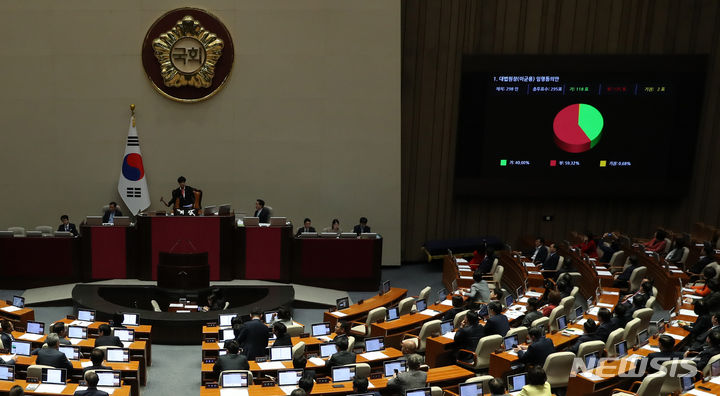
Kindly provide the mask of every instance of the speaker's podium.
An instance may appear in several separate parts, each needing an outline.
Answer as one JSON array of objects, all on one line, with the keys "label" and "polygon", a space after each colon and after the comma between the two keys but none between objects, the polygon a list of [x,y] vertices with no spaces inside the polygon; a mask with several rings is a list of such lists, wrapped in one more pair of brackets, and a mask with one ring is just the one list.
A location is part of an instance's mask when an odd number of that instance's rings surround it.
[{"label": "speaker's podium", "polygon": [[197,253],[187,252],[182,253],[173,251],[171,252],[160,252],[157,269],[157,284],[159,288],[178,289],[195,289],[208,288],[210,279],[210,270],[208,262],[208,252],[202,252]]}]

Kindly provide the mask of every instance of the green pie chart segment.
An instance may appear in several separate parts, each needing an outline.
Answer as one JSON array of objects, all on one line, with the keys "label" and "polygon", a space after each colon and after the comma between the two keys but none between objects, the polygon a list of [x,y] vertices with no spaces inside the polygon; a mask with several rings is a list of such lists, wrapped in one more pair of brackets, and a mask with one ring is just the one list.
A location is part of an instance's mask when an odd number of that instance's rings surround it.
[{"label": "green pie chart segment", "polygon": [[553,122],[554,140],[557,146],[564,151],[572,153],[581,153],[590,150],[599,142],[604,124],[602,114],[594,107],[588,104],[580,103],[567,106],[557,113]]}]

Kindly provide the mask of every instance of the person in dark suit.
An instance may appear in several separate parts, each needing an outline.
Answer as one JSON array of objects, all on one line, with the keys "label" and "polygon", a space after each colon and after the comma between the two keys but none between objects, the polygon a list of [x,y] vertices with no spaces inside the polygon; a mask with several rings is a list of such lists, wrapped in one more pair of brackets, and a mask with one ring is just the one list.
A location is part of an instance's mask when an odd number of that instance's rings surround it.
[{"label": "person in dark suit", "polygon": [[720,313],[716,313],[711,316],[711,325],[708,329],[703,332],[699,334],[692,340],[692,344],[689,348],[690,351],[699,351],[709,346],[707,343],[708,336],[714,331],[716,330],[720,331]]},{"label": "person in dark suit", "polygon": [[177,200],[179,209],[188,209],[192,208],[195,201],[195,189],[191,187],[186,185],[186,177],[180,176],[177,180],[179,187],[172,191],[172,199],[168,202],[164,201],[163,197],[160,199],[162,203],[169,207],[174,205]]},{"label": "person in dark suit", "polygon": [[73,396],[108,396],[108,393],[97,389],[97,385],[99,381],[99,377],[93,370],[84,374],[85,381],[87,382],[87,390],[76,391]]},{"label": "person in dark suit", "polygon": [[69,222],[69,216],[65,214],[61,216],[61,223],[58,228],[57,231],[64,231],[72,233],[73,236],[78,236],[79,234],[78,232],[75,224]]},{"label": "person in dark suit", "polygon": [[249,363],[247,357],[239,353],[239,346],[238,342],[234,340],[230,340],[227,345],[227,354],[218,357],[214,364],[213,369],[214,374],[219,377],[221,372],[227,370],[249,370]]},{"label": "person in dark suit", "polygon": [[626,323],[633,319],[634,313],[641,309],[644,309],[647,302],[647,297],[642,294],[638,294],[633,297],[632,304],[627,311],[626,316],[625,314],[627,320]]},{"label": "person in dark suit", "polygon": [[207,300],[207,305],[202,308],[204,312],[212,310],[221,310],[225,309],[225,306],[227,301],[221,288],[213,288],[210,293],[207,297],[206,302]]},{"label": "person in dark suit", "polygon": [[23,396],[25,395],[23,387],[19,385],[15,385],[10,388],[8,396]]},{"label": "person in dark suit", "polygon": [[615,307],[611,321],[616,329],[619,328],[624,328],[627,324],[629,320],[627,313],[629,309],[628,304],[620,303]]},{"label": "person in dark suit", "polygon": [[528,347],[520,346],[514,349],[517,353],[520,362],[526,365],[536,365],[542,367],[549,355],[555,352],[554,343],[548,338],[544,337],[543,330],[538,327],[533,327],[527,332],[532,342]]},{"label": "person in dark suit", "polygon": [[349,341],[348,336],[350,334],[352,323],[348,321],[337,321],[335,328],[335,336],[333,340],[337,343],[339,339],[343,338]]},{"label": "person in dark suit", "polygon": [[697,339],[697,337],[709,330],[713,325],[712,318],[705,304],[702,300],[694,300],[694,313],[698,316],[694,323],[683,326],[683,329],[689,332],[688,336],[687,336],[691,343]]},{"label": "person in dark suit", "polygon": [[261,356],[265,356],[269,338],[269,329],[261,319],[262,315],[262,311],[259,307],[255,307],[251,313],[251,319],[243,324],[238,337],[238,341],[245,354],[249,360],[255,360],[256,357]]},{"label": "person in dark suit", "polygon": [[617,327],[613,320],[611,312],[606,308],[600,308],[597,316],[600,323],[597,329],[596,334],[599,340],[606,342],[611,332],[618,328]]},{"label": "person in dark suit", "polygon": [[361,217],[359,220],[359,224],[354,226],[353,228],[353,232],[357,234],[358,236],[362,234],[363,233],[367,233],[371,232],[369,226],[367,226],[368,219],[365,217]]},{"label": "person in dark suit", "polygon": [[104,213],[102,221],[104,223],[114,223],[114,218],[119,216],[123,216],[122,212],[117,208],[117,203],[113,201],[109,203],[109,210]]},{"label": "person in dark suit", "polygon": [[637,257],[633,255],[628,260],[630,265],[624,269],[622,273],[617,276],[613,284],[613,287],[620,288],[629,288],[629,281],[633,271],[639,267],[639,265]]},{"label": "person in dark suit", "polygon": [[62,345],[72,345],[71,341],[66,338],[66,332],[67,332],[65,324],[62,322],[57,322],[52,325],[51,332],[57,334],[59,338],[59,344]]},{"label": "person in dark suit", "polygon": [[287,327],[281,322],[275,322],[272,327],[272,330],[276,337],[276,339],[272,346],[292,346],[292,342],[291,337],[287,332]]},{"label": "person in dark suit", "polygon": [[[705,348],[696,355],[692,359],[696,364],[698,370],[703,370],[711,358],[716,355],[720,353],[720,330],[714,330],[707,336],[707,344],[710,346]],[[690,354],[686,351],[685,355],[686,357]]]},{"label": "person in dark suit", "polygon": [[475,272],[482,274],[489,274],[492,269],[493,264],[495,259],[494,249],[491,247],[487,247],[485,256],[478,266]]},{"label": "person in dark suit", "polygon": [[523,319],[521,325],[525,327],[530,328],[535,320],[542,318],[543,314],[538,310],[541,305],[540,301],[534,297],[530,297],[527,302],[527,310]]},{"label": "person in dark suit", "polygon": [[90,359],[93,365],[83,368],[83,375],[89,370],[112,370],[112,368],[108,366],[102,364],[105,358],[105,353],[102,349],[96,348],[91,351],[90,355]]},{"label": "person in dark suit", "polygon": [[65,368],[70,372],[73,368],[72,363],[67,358],[65,354],[59,351],[59,339],[56,333],[50,333],[46,338],[47,348],[40,348],[36,349],[31,352],[32,355],[37,355],[36,364],[41,365],[46,365],[58,368]]},{"label": "person in dark suit", "polygon": [[298,228],[296,235],[296,236],[300,236],[302,233],[306,233],[309,232],[314,233],[316,232],[315,228],[311,226],[311,219],[307,218],[305,218],[303,223],[303,227]]},{"label": "person in dark suit", "polygon": [[356,354],[347,350],[348,348],[348,343],[347,338],[342,338],[338,339],[336,338],[335,342],[337,350],[338,351],[329,358],[326,363],[326,367],[329,369],[336,366],[340,366],[357,362],[356,361]]},{"label": "person in dark suit", "polygon": [[[545,261],[542,265],[542,271],[556,271],[559,261],[560,256],[556,248],[556,243],[551,243],[549,249],[549,255]],[[547,278],[549,277],[554,278],[556,274],[553,272],[543,272],[544,277]]]},{"label": "person in dark suit", "polygon": [[597,329],[597,325],[595,321],[591,319],[587,319],[583,326],[584,328],[584,334],[580,336],[573,346],[568,349],[568,351],[577,354],[579,348],[582,343],[592,341],[597,341],[598,337],[596,333]]},{"label": "person in dark suit", "polygon": [[646,363],[640,363],[640,367],[646,366],[646,373],[650,374],[659,371],[662,365],[665,361],[679,359],[683,359],[683,353],[674,351],[675,340],[669,335],[664,334],[659,337],[659,344],[660,352],[654,352],[647,355],[644,359]]},{"label": "person in dark suit", "polygon": [[532,255],[531,259],[533,263],[540,264],[544,263],[547,258],[548,254],[548,248],[545,244],[544,238],[538,237],[535,241],[535,250]]},{"label": "person in dark suit", "polygon": [[488,306],[488,311],[490,316],[487,320],[484,330],[486,335],[490,335],[497,334],[503,337],[506,335],[510,328],[509,322],[507,317],[502,314],[502,305],[496,301],[492,301]]},{"label": "person in dark suit", "polygon": [[95,343],[94,345],[96,348],[100,346],[112,346],[123,347],[122,341],[116,336],[111,335],[111,327],[107,324],[103,324],[98,327],[99,332],[99,336],[95,339]]},{"label": "person in dark suit", "polygon": [[453,320],[457,314],[457,313],[461,312],[465,310],[463,306],[464,304],[464,299],[459,295],[453,295],[452,300],[452,304],[453,308],[452,308],[445,313],[442,318],[443,321],[449,320]]},{"label": "person in dark suit", "polygon": [[311,378],[315,378],[316,372],[315,370],[308,369],[306,368],[307,362],[307,358],[303,355],[293,359],[293,368],[296,369],[303,369],[303,376],[306,376]]},{"label": "person in dark suit", "polygon": [[14,339],[12,332],[14,330],[12,322],[4,318],[0,323],[0,327],[2,331],[0,334],[0,341],[2,341],[3,347],[9,351],[11,350],[11,346]]},{"label": "person in dark suit", "polygon": [[368,392],[369,382],[367,377],[360,377],[356,376],[353,380],[353,394],[370,394],[374,396],[380,396],[380,392]]},{"label": "person in dark suit", "polygon": [[[480,339],[485,336],[484,328],[479,322],[479,318],[477,312],[473,310],[467,312],[465,317],[460,324],[460,329],[455,333],[454,340],[455,344],[458,349],[466,350],[474,352]],[[464,361],[472,358],[472,356],[466,353],[459,353],[458,358],[459,359]]]},{"label": "person in dark suit", "polygon": [[238,346],[240,344],[238,340],[239,336],[243,329],[243,324],[239,322],[236,322],[231,325],[233,330],[234,336],[234,337],[235,338],[226,340],[223,345],[223,349],[228,349],[229,343],[234,340],[234,341],[238,342]]},{"label": "person in dark suit", "polygon": [[392,392],[403,394],[409,389],[424,388],[427,382],[427,373],[420,370],[420,368],[424,361],[422,356],[415,354],[407,356],[407,367],[408,371],[396,373],[387,381],[387,389]]},{"label": "person in dark suit", "polygon": [[265,201],[261,199],[257,199],[256,202],[255,207],[256,209],[254,213],[254,217],[258,217],[259,219],[259,223],[269,223],[270,221],[270,215],[269,210],[265,208]]}]

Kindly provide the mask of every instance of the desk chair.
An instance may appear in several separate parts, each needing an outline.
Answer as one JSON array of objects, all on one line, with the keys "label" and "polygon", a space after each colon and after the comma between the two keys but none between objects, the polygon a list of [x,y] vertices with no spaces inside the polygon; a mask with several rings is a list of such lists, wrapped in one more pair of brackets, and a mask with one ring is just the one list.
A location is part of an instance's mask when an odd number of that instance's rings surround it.
[{"label": "desk chair", "polygon": [[634,347],[637,343],[637,336],[641,323],[641,319],[636,318],[629,321],[625,326],[623,336],[624,340],[626,340],[628,348]]},{"label": "desk chair", "polygon": [[720,279],[720,264],[718,264],[718,263],[714,261],[710,263],[705,267],[707,267],[709,266],[715,269],[716,273],[716,275],[714,279],[716,280]]},{"label": "desk chair", "polygon": [[680,392],[682,389],[680,381],[680,377],[692,372],[696,372],[696,363],[692,360],[669,360],[662,364],[660,372],[664,373],[665,375],[663,383],[661,387],[660,394],[666,395],[672,393]]},{"label": "desk chair", "polygon": [[606,342],[605,345],[606,356],[611,357],[616,357],[617,354],[615,350],[615,345],[623,340],[624,332],[624,328],[618,328],[610,333]]},{"label": "desk chair", "polygon": [[16,227],[10,227],[6,230],[13,232],[13,236],[16,237],[24,237],[26,236],[26,232],[24,227],[20,227],[18,226]]},{"label": "desk chair", "polygon": [[561,301],[559,306],[563,307],[563,313],[568,321],[570,320],[572,315],[574,315],[575,297],[571,296],[567,296],[569,297],[564,297]]},{"label": "desk chair", "polygon": [[415,300],[413,297],[407,297],[403,299],[398,303],[398,315],[402,316],[408,314],[412,311]]},{"label": "desk chair", "polygon": [[293,360],[299,358],[305,354],[306,344],[302,341],[301,341],[296,344],[292,346],[292,356]]},{"label": "desk chair", "polygon": [[160,307],[157,301],[153,299],[151,301],[151,305],[153,308],[154,312],[162,312]]},{"label": "desk chair", "polygon": [[629,291],[634,291],[639,289],[641,285],[642,281],[645,276],[647,272],[647,267],[641,266],[633,270],[633,271],[628,282],[629,284]]},{"label": "desk chair", "polygon": [[565,261],[565,257],[561,255],[560,254],[558,261],[558,263],[555,270],[551,270],[541,269],[540,273],[541,272],[544,278],[550,278],[555,279],[560,272],[564,269]]},{"label": "desk chair", "polygon": [[436,319],[425,322],[422,326],[418,336],[411,334],[405,334],[403,337],[403,341],[406,339],[414,339],[417,347],[417,352],[421,353],[425,352],[427,338],[439,334],[441,330],[441,320]]},{"label": "desk chair", "polygon": [[363,377],[368,378],[370,375],[371,369],[369,364],[367,363],[352,363],[344,366],[354,366],[355,368],[355,376],[358,377]]},{"label": "desk chair", "polygon": [[551,388],[562,388],[567,387],[570,376],[570,374],[576,355],[571,352],[555,352],[548,356],[543,367],[547,376],[547,382],[551,384]]},{"label": "desk chair", "polygon": [[477,376],[470,378],[464,382],[467,383],[482,383],[483,390],[488,389],[489,389],[488,384],[488,382],[494,378],[493,376],[489,375],[477,375]]},{"label": "desk chair", "polygon": [[638,310],[633,313],[633,319],[638,318],[641,320],[638,331],[639,332],[643,330],[647,330],[651,320],[654,312],[652,308],[643,308]]},{"label": "desk chair", "polygon": [[424,299],[427,301],[431,294],[432,288],[429,286],[425,286],[420,292],[417,299]]},{"label": "desk chair", "polygon": [[561,305],[558,306],[552,310],[548,318],[549,322],[549,330],[554,331],[560,330],[558,329],[557,318],[565,314],[565,308]]},{"label": "desk chair", "polygon": [[520,326],[515,328],[511,328],[507,333],[505,337],[508,337],[513,335],[517,335],[518,337],[518,342],[522,343],[523,341],[524,343],[528,336],[528,328],[524,326]]},{"label": "desk chair", "polygon": [[570,296],[577,300],[578,296],[581,296],[581,299],[583,299],[580,293],[580,290],[578,286],[574,286],[570,294]]},{"label": "desk chair", "polygon": [[580,285],[582,281],[582,274],[578,272],[571,272],[567,273],[569,274],[572,280],[572,284],[578,286],[576,285]]},{"label": "desk chair", "polygon": [[632,384],[631,389],[637,385],[640,385],[635,392],[618,389],[613,389],[612,396],[633,396],[631,395],[640,396],[655,396],[659,395],[666,375],[664,372],[658,372],[653,374],[646,376],[641,383],[637,381]]},{"label": "desk chair", "polygon": [[456,314],[453,321],[453,327],[454,329],[458,329],[460,325],[460,324],[465,317],[469,310],[465,310]]},{"label": "desk chair", "polygon": [[431,389],[431,396],[443,396],[444,392],[439,386],[432,386]]},{"label": "desk chair", "polygon": [[653,309],[653,307],[656,301],[656,297],[652,296],[650,297],[649,297],[645,305],[645,308]]},{"label": "desk chair", "polygon": [[298,336],[303,333],[304,329],[304,326],[299,324],[292,324],[294,325],[287,326],[287,334],[291,336],[291,337],[295,337]]},{"label": "desk chair", "polygon": [[680,268],[684,268],[685,264],[689,254],[689,248],[687,247],[683,247],[683,253],[681,258],[678,264],[680,264],[683,266]]},{"label": "desk chair", "polygon": [[492,282],[488,282],[488,285],[490,289],[495,289],[497,284],[499,288],[500,287],[502,279],[504,272],[504,267],[500,265],[498,265],[494,272],[492,274]]},{"label": "desk chair", "polygon": [[54,231],[53,227],[44,225],[40,225],[42,226],[36,226],[35,229],[36,231],[40,231],[43,237],[46,237],[53,236]]},{"label": "desk chair", "polygon": [[45,368],[54,368],[53,366],[45,365],[41,365],[33,364],[28,367],[27,372],[27,377],[31,377],[41,379],[42,377],[42,369]]},{"label": "desk chair", "polygon": [[490,355],[500,347],[503,341],[503,337],[499,335],[495,334],[481,338],[474,352],[466,350],[460,350],[472,355],[474,360],[470,363],[459,360],[457,360],[457,364],[471,370],[475,371],[489,369]]},{"label": "desk chair", "polygon": [[602,352],[605,348],[605,342],[598,340],[594,341],[588,341],[584,342],[579,345],[578,351],[576,356],[579,358],[584,358],[584,356],[590,353],[598,352],[602,355]]},{"label": "desk chair", "polygon": [[531,323],[531,327],[542,326],[547,330],[550,322],[550,319],[547,317],[543,317],[538,319],[537,319]]},{"label": "desk chair", "polygon": [[219,382],[219,386],[223,386],[222,382],[223,376],[223,374],[228,373],[247,373],[248,379],[248,385],[252,385],[253,383],[253,375],[251,371],[247,370],[227,370],[220,372],[218,380]]},{"label": "desk chair", "polygon": [[669,238],[665,238],[665,247],[663,251],[663,254],[666,255],[670,252],[671,244],[672,246],[672,240]]},{"label": "desk chair", "polygon": [[373,309],[369,312],[365,323],[357,322],[352,322],[355,326],[351,327],[350,334],[363,337],[368,337],[370,334],[372,324],[384,320],[387,314],[387,309],[384,307],[380,307]]},{"label": "desk chair", "polygon": [[628,261],[624,251],[620,250],[620,251],[614,253],[611,257],[608,263],[608,269],[612,272],[621,272],[625,266],[629,265],[629,261]]},{"label": "desk chair", "polygon": [[711,357],[706,365],[703,370],[703,376],[706,377],[710,377],[711,373],[711,366],[715,361],[720,360],[720,354]]}]

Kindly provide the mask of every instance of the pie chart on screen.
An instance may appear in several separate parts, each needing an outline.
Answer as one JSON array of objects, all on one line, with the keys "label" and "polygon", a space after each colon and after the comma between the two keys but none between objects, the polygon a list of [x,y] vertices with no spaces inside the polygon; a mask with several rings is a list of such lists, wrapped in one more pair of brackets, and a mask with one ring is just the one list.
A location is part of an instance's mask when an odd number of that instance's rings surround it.
[{"label": "pie chart on screen", "polygon": [[592,149],[600,141],[602,129],[604,124],[603,117],[599,110],[589,104],[577,103],[568,106],[559,111],[555,117],[553,123],[554,137],[555,144],[562,150],[571,153],[581,153]]}]

